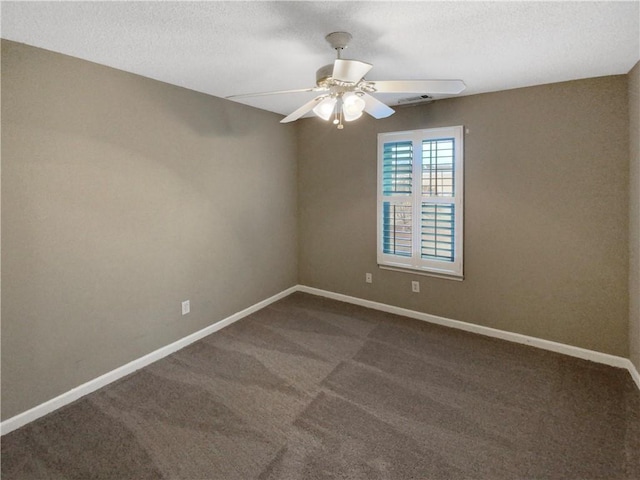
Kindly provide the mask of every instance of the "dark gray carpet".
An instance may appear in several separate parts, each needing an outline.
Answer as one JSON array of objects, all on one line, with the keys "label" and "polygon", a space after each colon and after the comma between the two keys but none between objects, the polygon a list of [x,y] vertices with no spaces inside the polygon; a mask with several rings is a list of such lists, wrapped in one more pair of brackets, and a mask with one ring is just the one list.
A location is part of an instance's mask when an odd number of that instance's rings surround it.
[{"label": "dark gray carpet", "polygon": [[158,362],[2,438],[1,479],[308,479],[640,479],[640,396],[627,371],[300,293],[290,296]]}]

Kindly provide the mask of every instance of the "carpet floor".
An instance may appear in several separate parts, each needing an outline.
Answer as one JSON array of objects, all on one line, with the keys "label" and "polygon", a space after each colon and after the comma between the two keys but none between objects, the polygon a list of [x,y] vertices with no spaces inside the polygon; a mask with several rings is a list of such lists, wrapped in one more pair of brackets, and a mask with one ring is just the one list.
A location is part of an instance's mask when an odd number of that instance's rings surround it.
[{"label": "carpet floor", "polygon": [[627,371],[297,292],[165,358],[1,438],[1,479],[245,479],[640,479],[640,396]]}]

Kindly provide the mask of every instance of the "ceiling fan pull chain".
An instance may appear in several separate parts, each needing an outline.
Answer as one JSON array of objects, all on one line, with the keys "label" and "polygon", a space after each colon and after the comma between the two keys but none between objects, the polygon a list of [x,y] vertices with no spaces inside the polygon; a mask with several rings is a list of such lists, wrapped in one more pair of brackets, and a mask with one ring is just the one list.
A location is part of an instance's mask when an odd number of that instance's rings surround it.
[{"label": "ceiling fan pull chain", "polygon": [[339,119],[337,126],[338,129],[343,129],[344,127],[343,122],[342,124],[343,118],[343,106],[344,102],[343,101],[342,94],[338,97],[338,101],[336,102],[336,106],[338,111]]}]

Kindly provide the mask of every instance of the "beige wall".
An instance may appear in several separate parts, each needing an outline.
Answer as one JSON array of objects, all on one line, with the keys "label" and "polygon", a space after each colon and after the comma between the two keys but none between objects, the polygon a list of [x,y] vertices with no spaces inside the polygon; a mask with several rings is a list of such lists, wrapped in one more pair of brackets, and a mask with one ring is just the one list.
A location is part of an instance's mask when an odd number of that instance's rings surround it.
[{"label": "beige wall", "polygon": [[637,370],[640,371],[640,61],[629,73],[629,114],[630,148],[630,257],[629,280],[630,304],[629,329],[629,345],[630,357]]},{"label": "beige wall", "polygon": [[[297,273],[296,182],[295,127],[278,124],[279,116],[77,59],[2,40],[2,419],[8,418],[296,284]],[[180,316],[180,301],[191,299],[191,314]]]},{"label": "beige wall", "polygon": [[[623,75],[562,83],[445,100],[424,106],[397,109],[397,114],[383,120],[362,119],[340,131],[316,118],[299,122],[299,283],[401,307],[622,356],[628,356],[628,147],[629,143],[627,77]],[[376,260],[376,133],[463,124],[470,130],[465,137],[465,280],[460,282],[377,269]],[[420,280],[422,293],[411,293],[411,280]],[[365,272],[373,272],[374,284],[364,283]]]},{"label": "beige wall", "polygon": [[[2,420],[8,418],[298,283],[399,306],[623,356],[629,355],[640,369],[640,315],[637,295],[639,271],[638,65],[628,76],[606,77],[439,101],[426,106],[404,108],[385,121],[361,120],[340,131],[316,119],[303,120],[295,127],[278,124],[279,116],[69,57],[2,40]],[[382,132],[460,124],[470,129],[465,139],[466,161],[465,281],[459,282],[381,270],[376,267],[376,134]],[[627,214],[629,144],[631,148],[631,217]],[[178,310],[183,299],[191,299],[192,312],[183,318]],[[410,281],[420,280],[422,293],[410,293]],[[374,284],[364,284],[364,272],[374,273]],[[238,196],[242,187],[252,196]]]}]

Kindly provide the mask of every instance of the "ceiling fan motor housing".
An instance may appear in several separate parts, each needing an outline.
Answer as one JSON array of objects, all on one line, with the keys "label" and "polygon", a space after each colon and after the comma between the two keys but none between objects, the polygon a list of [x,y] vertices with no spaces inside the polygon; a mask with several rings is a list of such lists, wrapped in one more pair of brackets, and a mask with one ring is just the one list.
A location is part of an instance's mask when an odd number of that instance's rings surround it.
[{"label": "ceiling fan motor housing", "polygon": [[332,75],[334,66],[333,64],[329,64],[319,68],[316,72],[316,82],[317,86],[322,87],[327,87],[331,85]]}]

